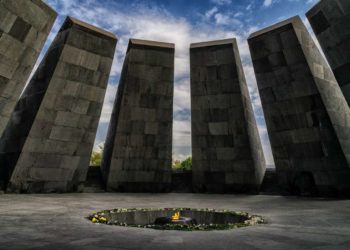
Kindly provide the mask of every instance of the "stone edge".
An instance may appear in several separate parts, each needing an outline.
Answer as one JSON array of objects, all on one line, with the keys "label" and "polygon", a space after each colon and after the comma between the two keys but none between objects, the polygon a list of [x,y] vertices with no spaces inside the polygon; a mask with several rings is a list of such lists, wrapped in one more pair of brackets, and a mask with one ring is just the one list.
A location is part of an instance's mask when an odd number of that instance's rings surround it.
[{"label": "stone edge", "polygon": [[115,40],[117,40],[117,36],[112,33],[97,27],[82,21],[75,18],[71,16],[68,16],[66,21],[66,23],[68,19],[70,21],[74,24],[90,30],[97,33],[101,34],[107,37],[111,38]]},{"label": "stone edge", "polygon": [[48,4],[45,2],[41,0],[32,0],[32,2],[38,6],[46,9],[52,16],[57,17],[58,13]]},{"label": "stone edge", "polygon": [[294,16],[292,17],[280,22],[267,27],[253,33],[248,37],[248,40],[254,38],[255,38],[264,34],[270,32],[274,30],[282,27],[288,24],[293,24],[297,22],[302,22],[300,17],[298,16]]},{"label": "stone edge", "polygon": [[307,11],[305,15],[309,18],[313,16],[317,13],[324,7],[324,3],[323,0],[320,1],[313,6],[309,11]]},{"label": "stone edge", "polygon": [[197,43],[193,43],[190,45],[190,49],[205,47],[215,46],[219,45],[232,44],[236,44],[236,38],[231,38],[227,39],[217,40],[212,41],[202,42]]},{"label": "stone edge", "polygon": [[137,45],[144,46],[157,47],[164,48],[175,49],[175,44],[171,43],[162,42],[146,40],[138,39],[131,38],[129,41],[129,48],[131,44],[132,45]]}]

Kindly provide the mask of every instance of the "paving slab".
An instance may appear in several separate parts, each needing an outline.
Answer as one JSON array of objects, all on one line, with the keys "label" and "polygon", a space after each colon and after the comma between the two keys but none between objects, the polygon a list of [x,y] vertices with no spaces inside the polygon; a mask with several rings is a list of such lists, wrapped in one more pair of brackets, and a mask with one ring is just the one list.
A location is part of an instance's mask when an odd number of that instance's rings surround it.
[{"label": "paving slab", "polygon": [[[281,249],[285,250],[294,249],[336,250],[350,249],[350,200],[312,199],[276,196],[216,195],[194,194],[132,194],[105,193],[101,194],[51,194],[19,195],[5,194],[0,196],[0,250],[23,249],[63,249],[67,250],[74,249],[94,250],[105,249],[153,249],[184,249],[192,250],[199,249],[232,250]],[[226,231],[194,232],[168,231],[111,226],[91,223],[85,217],[97,211],[115,208],[146,208],[180,207],[228,209],[247,212],[260,215],[267,219],[269,224]]]}]

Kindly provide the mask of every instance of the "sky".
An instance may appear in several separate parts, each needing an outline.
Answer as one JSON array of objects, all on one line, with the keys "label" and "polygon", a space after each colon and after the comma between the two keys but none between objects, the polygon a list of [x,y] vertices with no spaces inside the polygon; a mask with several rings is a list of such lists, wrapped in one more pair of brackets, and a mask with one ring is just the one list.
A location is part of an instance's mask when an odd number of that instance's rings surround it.
[{"label": "sky", "polygon": [[56,21],[38,61],[38,64],[56,35],[66,16],[69,15],[114,33],[119,39],[106,94],[104,105],[95,143],[95,147],[105,141],[106,135],[119,80],[121,70],[129,39],[134,38],[174,43],[176,47],[175,58],[174,124],[173,129],[173,159],[183,159],[191,154],[190,70],[189,63],[189,43],[231,38],[237,38],[242,61],[261,137],[267,164],[273,165],[273,159],[260,100],[250,56],[248,45],[246,39],[253,32],[295,15],[300,15],[306,26],[310,29],[304,14],[319,0],[47,0],[45,1],[60,14]]}]

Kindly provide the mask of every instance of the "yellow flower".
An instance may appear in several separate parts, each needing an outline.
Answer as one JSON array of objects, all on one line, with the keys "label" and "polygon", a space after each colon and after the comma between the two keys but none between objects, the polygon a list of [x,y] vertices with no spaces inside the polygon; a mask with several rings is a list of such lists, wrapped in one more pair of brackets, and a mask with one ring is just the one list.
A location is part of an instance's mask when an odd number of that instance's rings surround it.
[{"label": "yellow flower", "polygon": [[104,222],[108,220],[104,217],[100,217],[99,219],[100,221],[104,221]]},{"label": "yellow flower", "polygon": [[98,222],[98,221],[94,216],[94,219],[93,217],[91,221],[94,223]]}]

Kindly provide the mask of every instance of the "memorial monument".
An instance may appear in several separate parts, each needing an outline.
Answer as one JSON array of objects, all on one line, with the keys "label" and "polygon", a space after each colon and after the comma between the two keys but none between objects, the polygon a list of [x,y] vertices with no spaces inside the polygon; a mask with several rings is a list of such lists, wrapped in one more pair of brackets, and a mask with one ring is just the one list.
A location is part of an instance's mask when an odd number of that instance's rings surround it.
[{"label": "memorial monument", "polygon": [[171,184],[172,142],[174,63],[174,44],[132,39],[130,39],[120,80],[104,151],[102,166],[102,171],[106,182],[107,190],[127,192],[160,192],[169,191]]},{"label": "memorial monument", "polygon": [[350,110],[332,71],[316,46],[306,28],[299,17],[294,17],[254,33],[248,39],[268,130],[280,185],[284,192],[305,195],[337,195],[350,194]]},{"label": "memorial monument", "polygon": [[115,50],[117,39],[113,34],[68,16],[22,96],[18,102],[0,142],[0,179],[4,188],[11,192],[58,192],[81,191],[85,180],[96,133]]},{"label": "memorial monument", "polygon": [[222,40],[191,44],[190,51],[191,77],[192,130],[192,147],[193,165],[192,170],[194,190],[198,192],[229,193],[233,192],[250,193],[257,193],[264,177],[265,169],[265,161],[251,101],[236,41],[235,39]]}]

